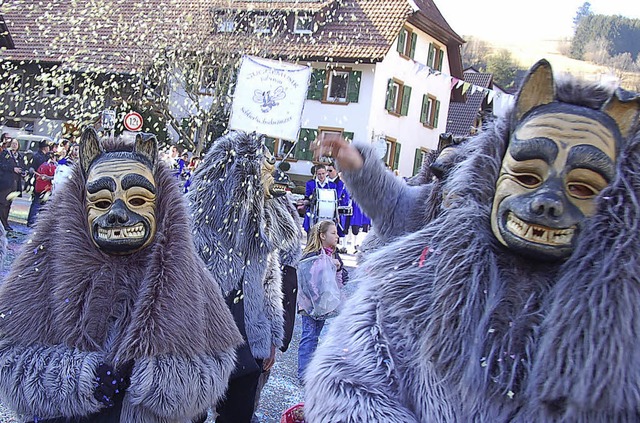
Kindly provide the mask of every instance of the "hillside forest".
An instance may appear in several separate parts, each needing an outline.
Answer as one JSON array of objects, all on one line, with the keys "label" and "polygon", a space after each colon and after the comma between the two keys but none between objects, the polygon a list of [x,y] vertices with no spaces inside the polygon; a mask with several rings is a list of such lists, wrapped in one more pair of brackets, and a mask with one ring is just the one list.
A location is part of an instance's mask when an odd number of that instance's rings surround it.
[{"label": "hillside forest", "polygon": [[[600,66],[607,73],[619,80],[622,87],[631,90],[640,92],[640,19],[633,19],[619,15],[611,16],[592,13],[589,1],[578,8],[573,19],[573,37],[559,41],[557,47],[558,53],[569,58]],[[516,88],[518,81],[530,63],[519,63],[518,59],[510,49],[493,45],[486,41],[473,37],[465,37],[466,41],[462,48],[463,67],[473,67],[479,71],[493,74],[493,81],[506,90]]]}]

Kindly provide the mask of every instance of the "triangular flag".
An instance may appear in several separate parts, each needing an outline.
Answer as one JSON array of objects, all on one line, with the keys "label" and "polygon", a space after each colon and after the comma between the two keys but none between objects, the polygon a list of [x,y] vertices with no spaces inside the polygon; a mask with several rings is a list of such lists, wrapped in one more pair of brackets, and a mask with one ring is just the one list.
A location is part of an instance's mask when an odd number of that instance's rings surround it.
[{"label": "triangular flag", "polygon": [[462,80],[458,80],[456,86],[456,88],[460,88],[464,83],[464,81]]},{"label": "triangular flag", "polygon": [[495,91],[493,90],[488,90],[487,100],[489,104],[490,103],[492,102],[495,95]]},{"label": "triangular flag", "polygon": [[463,96],[467,91],[470,88],[471,84],[467,82],[464,82],[463,85],[462,92]]},{"label": "triangular flag", "polygon": [[455,85],[459,82],[459,79],[455,78],[456,77],[451,77],[451,88],[449,89],[453,89]]}]

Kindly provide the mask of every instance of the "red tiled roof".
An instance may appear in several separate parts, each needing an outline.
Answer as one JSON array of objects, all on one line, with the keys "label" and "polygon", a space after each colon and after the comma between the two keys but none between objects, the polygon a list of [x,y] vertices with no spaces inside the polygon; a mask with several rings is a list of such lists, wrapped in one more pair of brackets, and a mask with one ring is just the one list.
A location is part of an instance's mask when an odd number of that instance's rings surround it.
[{"label": "red tiled roof", "polygon": [[[17,49],[0,51],[0,58],[62,63],[65,67],[81,70],[87,69],[110,72],[138,73],[147,68],[153,57],[167,50],[261,55],[299,60],[379,61],[385,56],[403,24],[413,12],[407,0],[293,0],[289,1],[201,0],[149,0],[143,1],[103,0],[98,2],[94,0],[51,0],[43,4],[25,0],[16,0],[2,4],[0,8]],[[222,34],[214,31],[212,19],[214,10],[248,8],[272,8],[282,10],[332,10],[325,22],[313,35],[298,35],[284,30],[273,36],[257,36],[253,34]],[[419,0],[418,5],[428,13],[433,13],[430,8],[431,0]],[[438,11],[432,19],[450,29],[441,15]]]}]

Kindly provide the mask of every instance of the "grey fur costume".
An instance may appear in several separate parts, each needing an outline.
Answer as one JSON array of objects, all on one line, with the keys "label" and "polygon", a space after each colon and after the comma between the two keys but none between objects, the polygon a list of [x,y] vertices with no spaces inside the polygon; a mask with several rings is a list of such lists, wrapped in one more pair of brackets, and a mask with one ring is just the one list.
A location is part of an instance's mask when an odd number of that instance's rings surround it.
[{"label": "grey fur costume", "polygon": [[[446,181],[445,188],[455,203],[431,223],[372,254],[355,275],[361,286],[331,327],[326,342],[319,347],[307,375],[306,418],[310,423],[335,422],[401,423],[434,422],[628,422],[640,420],[640,279],[640,133],[630,136],[618,155],[616,179],[597,198],[597,213],[586,221],[571,257],[563,263],[538,263],[513,253],[497,241],[490,227],[491,208],[497,179],[509,137],[509,120],[500,120],[463,147],[467,158]],[[370,216],[375,194],[395,187],[382,184],[383,168],[372,163],[364,149],[365,169],[362,173],[342,172],[351,193]],[[569,82],[558,86],[557,99],[598,109],[611,94],[610,90]],[[396,189],[397,207],[414,208],[420,202],[415,196],[405,195],[403,189]],[[388,231],[407,227],[411,224],[389,217]],[[365,186],[357,179],[367,172],[378,177]]]},{"label": "grey fur costume", "polygon": [[282,198],[265,199],[261,175],[264,158],[263,147],[260,137],[239,132],[231,132],[216,140],[193,177],[193,184],[196,188],[189,192],[190,207],[193,212],[193,229],[196,248],[212,274],[216,275],[224,296],[234,295],[244,301],[245,323],[249,346],[255,359],[264,359],[270,357],[271,345],[281,348],[284,330],[280,261],[280,251],[299,247],[300,243],[298,223],[294,220]]},{"label": "grey fur costume", "polygon": [[103,407],[92,395],[98,365],[103,361],[114,365],[135,359],[130,385],[124,398],[120,422],[126,423],[186,422],[223,396],[235,361],[235,348],[242,340],[218,287],[193,248],[186,206],[173,177],[161,164],[154,174],[157,192],[156,208],[157,230],[154,241],[147,247],[131,255],[117,256],[105,254],[92,243],[87,220],[85,178],[78,165],[73,167],[71,179],[50,199],[50,205],[40,214],[37,227],[17,258],[0,291],[0,401],[27,420],[86,415],[100,411]]}]

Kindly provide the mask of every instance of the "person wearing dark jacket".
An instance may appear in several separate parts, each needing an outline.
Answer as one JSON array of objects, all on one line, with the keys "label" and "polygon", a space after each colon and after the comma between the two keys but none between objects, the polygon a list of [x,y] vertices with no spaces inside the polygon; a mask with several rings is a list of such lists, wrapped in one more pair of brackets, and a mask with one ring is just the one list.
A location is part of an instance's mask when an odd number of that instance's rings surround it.
[{"label": "person wearing dark jacket", "polygon": [[14,229],[8,224],[8,217],[12,202],[12,198],[7,198],[11,193],[21,191],[21,186],[23,169],[20,164],[23,163],[22,156],[18,151],[19,145],[17,140],[13,138],[8,149],[4,150],[0,153],[0,220],[6,231],[10,231]]},{"label": "person wearing dark jacket", "polygon": [[[38,178],[37,171],[41,165],[49,160],[50,154],[50,144],[45,140],[41,140],[39,144],[39,150],[33,154],[33,158],[29,166],[29,173],[37,178]],[[35,223],[36,218],[42,204],[41,199],[41,193],[37,193],[35,189],[35,182],[34,185],[34,189],[32,192],[32,200],[27,220],[27,226],[32,227]]]}]

